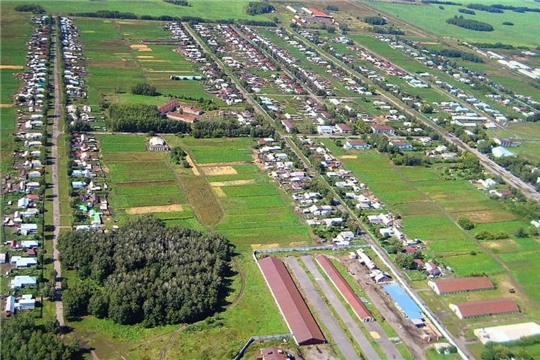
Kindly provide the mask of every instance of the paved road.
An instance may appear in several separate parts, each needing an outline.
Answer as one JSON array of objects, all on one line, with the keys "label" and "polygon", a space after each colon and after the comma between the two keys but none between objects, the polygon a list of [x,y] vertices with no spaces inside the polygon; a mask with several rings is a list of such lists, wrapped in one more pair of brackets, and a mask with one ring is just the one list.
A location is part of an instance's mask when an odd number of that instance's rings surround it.
[{"label": "paved road", "polygon": [[[318,285],[338,315],[362,350],[366,358],[371,360],[380,359],[379,355],[377,353],[358,325],[357,321],[353,318],[342,303],[340,298],[333,288],[320,273],[311,256],[307,255],[301,256],[301,258],[309,272],[313,275]],[[392,355],[400,355],[396,348],[392,345],[395,351],[389,351],[391,354],[390,358],[392,359]]]},{"label": "paved road", "polygon": [[[61,117],[60,94],[60,85],[59,72],[61,71],[60,62],[61,53],[58,52],[60,42],[58,33],[55,29],[54,36],[55,45],[54,75],[54,113],[51,151],[52,163],[53,195],[53,224],[54,228],[53,239],[53,254],[54,268],[57,274],[57,279],[55,286],[57,290],[56,312],[56,316],[60,326],[64,326],[63,305],[61,301],[61,266],[59,258],[59,253],[57,247],[57,241],[60,230],[60,215],[58,171],[58,149],[57,147],[58,139],[61,134],[59,127],[59,122],[62,121]],[[67,189],[62,190],[67,191]]]},{"label": "paved road", "polygon": [[324,324],[339,349],[346,360],[360,359],[354,348],[344,332],[317,291],[315,287],[304,270],[299,264],[295,257],[286,257],[285,261],[291,269],[295,277],[298,281],[313,309],[317,312],[318,316]]}]

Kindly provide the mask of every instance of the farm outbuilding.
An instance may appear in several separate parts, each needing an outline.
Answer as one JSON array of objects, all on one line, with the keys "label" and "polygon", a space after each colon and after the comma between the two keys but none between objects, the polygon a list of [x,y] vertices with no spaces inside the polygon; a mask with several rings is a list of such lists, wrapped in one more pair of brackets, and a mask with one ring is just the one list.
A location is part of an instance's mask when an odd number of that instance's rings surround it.
[{"label": "farm outbuilding", "polygon": [[421,326],[424,325],[423,317],[422,312],[420,308],[408,294],[396,283],[390,283],[382,285],[387,294],[391,297],[395,304],[402,313],[417,326]]},{"label": "farm outbuilding", "polygon": [[505,343],[515,341],[525,337],[536,336],[540,335],[540,325],[533,322],[529,322],[527,323],[523,323],[475,329],[474,333],[483,344],[487,344],[488,342],[501,343]]},{"label": "farm outbuilding", "polygon": [[321,267],[342,296],[351,307],[355,313],[362,322],[369,322],[375,320],[370,312],[351,287],[327,257],[323,255],[318,255],[316,260]]},{"label": "farm outbuilding", "polygon": [[282,314],[289,329],[298,345],[325,344],[326,340],[321,331],[284,264],[281,260],[273,257],[267,257],[258,261],[259,266],[272,295]]},{"label": "farm outbuilding", "polygon": [[472,277],[449,279],[442,279],[435,281],[429,281],[428,285],[439,295],[462,292],[479,291],[484,290],[495,289],[494,285],[488,277],[484,276],[480,277]]},{"label": "farm outbuilding", "polygon": [[520,311],[518,306],[513,299],[501,298],[500,299],[496,299],[475,301],[452,304],[449,305],[450,309],[461,319],[464,319],[478,317],[516,313]]}]

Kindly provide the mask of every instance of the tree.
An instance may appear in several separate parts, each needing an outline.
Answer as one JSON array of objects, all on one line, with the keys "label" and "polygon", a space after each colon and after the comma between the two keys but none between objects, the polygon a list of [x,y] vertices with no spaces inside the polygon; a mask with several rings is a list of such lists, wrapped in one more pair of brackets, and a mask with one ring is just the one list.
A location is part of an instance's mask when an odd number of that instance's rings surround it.
[{"label": "tree", "polygon": [[395,261],[396,265],[404,269],[411,270],[415,269],[416,268],[416,264],[412,256],[403,254],[404,253],[398,253],[396,256]]},{"label": "tree", "polygon": [[528,237],[528,235],[525,231],[523,227],[520,227],[516,230],[515,235],[518,238],[524,238]]},{"label": "tree", "polygon": [[465,230],[470,230],[474,228],[475,226],[473,222],[471,220],[466,217],[460,217],[457,222],[459,226],[463,228]]},{"label": "tree", "polygon": [[533,225],[530,225],[527,229],[527,234],[532,237],[535,237],[539,235],[539,231],[537,227]]},{"label": "tree", "polygon": [[156,87],[146,83],[139,83],[137,84],[131,88],[131,93],[134,94],[139,95],[154,96],[158,95]]}]

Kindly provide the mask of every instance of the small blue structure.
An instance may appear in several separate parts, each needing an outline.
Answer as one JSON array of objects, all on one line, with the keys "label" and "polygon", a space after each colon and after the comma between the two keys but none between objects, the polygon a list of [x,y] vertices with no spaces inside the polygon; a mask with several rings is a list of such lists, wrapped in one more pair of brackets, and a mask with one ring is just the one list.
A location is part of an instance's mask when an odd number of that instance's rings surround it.
[{"label": "small blue structure", "polygon": [[424,324],[423,319],[422,312],[418,305],[414,301],[397,283],[390,283],[382,285],[384,289],[392,299],[398,308],[410,320],[417,326],[421,326]]}]

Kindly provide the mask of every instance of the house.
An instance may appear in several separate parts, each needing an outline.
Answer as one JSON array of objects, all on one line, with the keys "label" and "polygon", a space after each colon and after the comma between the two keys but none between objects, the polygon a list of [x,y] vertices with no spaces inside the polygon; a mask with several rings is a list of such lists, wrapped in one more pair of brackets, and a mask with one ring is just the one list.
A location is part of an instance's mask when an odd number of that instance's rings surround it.
[{"label": "house", "polygon": [[15,298],[13,295],[9,295],[6,299],[5,308],[5,312],[6,316],[10,316],[15,313]]},{"label": "house", "polygon": [[37,259],[32,257],[31,257],[12,256],[10,260],[10,264],[15,266],[17,268],[25,268],[37,265]]},{"label": "house", "polygon": [[35,308],[35,304],[36,300],[32,298],[32,297],[31,293],[26,295],[22,295],[21,299],[17,302],[15,304],[15,309],[18,310],[30,310]]},{"label": "house", "polygon": [[343,148],[347,150],[354,149],[369,149],[370,147],[371,146],[361,140],[354,140],[348,139],[343,146]]},{"label": "house", "polygon": [[425,268],[429,275],[434,277],[437,276],[441,275],[441,271],[439,267],[432,261],[428,261],[425,265]]},{"label": "house", "polygon": [[392,146],[399,148],[401,150],[412,150],[412,145],[406,142],[398,140],[394,140],[389,142],[389,145]]},{"label": "house", "polygon": [[38,225],[36,224],[28,223],[24,223],[20,225],[19,232],[22,235],[28,235],[32,234],[37,233],[38,227]]},{"label": "house", "polygon": [[466,302],[449,305],[450,309],[461,319],[466,319],[470,318],[516,313],[520,312],[520,309],[513,299],[505,298],[501,298],[499,299],[483,300]]},{"label": "house", "polygon": [[167,151],[169,150],[169,146],[168,146],[163,138],[156,136],[154,136],[149,139],[148,144],[148,149],[151,151]]},{"label": "house", "polygon": [[39,246],[38,241],[34,240],[24,240],[20,242],[20,246],[24,249],[37,249]]},{"label": "house", "polygon": [[176,100],[171,100],[169,101],[161,106],[160,105],[157,109],[160,114],[160,116],[164,116],[167,112],[174,111],[179,105],[178,101]]},{"label": "house", "polygon": [[13,289],[19,289],[27,287],[35,286],[37,282],[37,279],[38,278],[24,275],[22,276],[15,276],[13,280],[11,280],[10,287]]},{"label": "house", "polygon": [[294,356],[289,353],[285,350],[279,347],[275,347],[263,348],[265,349],[260,349],[261,357],[257,357],[257,360],[294,360]]},{"label": "house", "polygon": [[86,183],[81,181],[73,181],[72,184],[72,188],[75,189],[81,189],[86,187]]},{"label": "house", "polygon": [[490,178],[486,179],[482,179],[478,180],[478,184],[479,182],[483,187],[484,189],[488,189],[492,187],[497,185],[497,182]]},{"label": "house", "polygon": [[431,288],[439,295],[463,292],[477,291],[494,289],[495,287],[491,280],[486,276],[479,277],[470,277],[460,278],[446,279],[442,279],[435,281],[429,281],[427,285]]},{"label": "house", "polygon": [[318,126],[317,127],[317,132],[322,135],[326,135],[334,133],[333,132],[333,128],[330,126],[320,125]]},{"label": "house", "polygon": [[352,129],[349,125],[341,123],[335,125],[335,132],[338,133],[349,133],[353,130]]},{"label": "house", "polygon": [[181,105],[180,108],[183,114],[196,115],[201,115],[205,112],[203,110],[189,105]]},{"label": "house", "polygon": [[189,114],[184,113],[170,112],[166,112],[166,117],[170,119],[182,121],[190,123],[194,123],[198,120],[197,117]]},{"label": "house", "polygon": [[382,134],[384,134],[393,135],[395,132],[394,128],[388,126],[382,125],[375,125],[371,126],[373,133]]},{"label": "house", "polygon": [[291,133],[294,129],[295,128],[293,124],[288,120],[285,120],[285,119],[281,121],[282,125],[284,126],[286,131],[289,133]]}]

